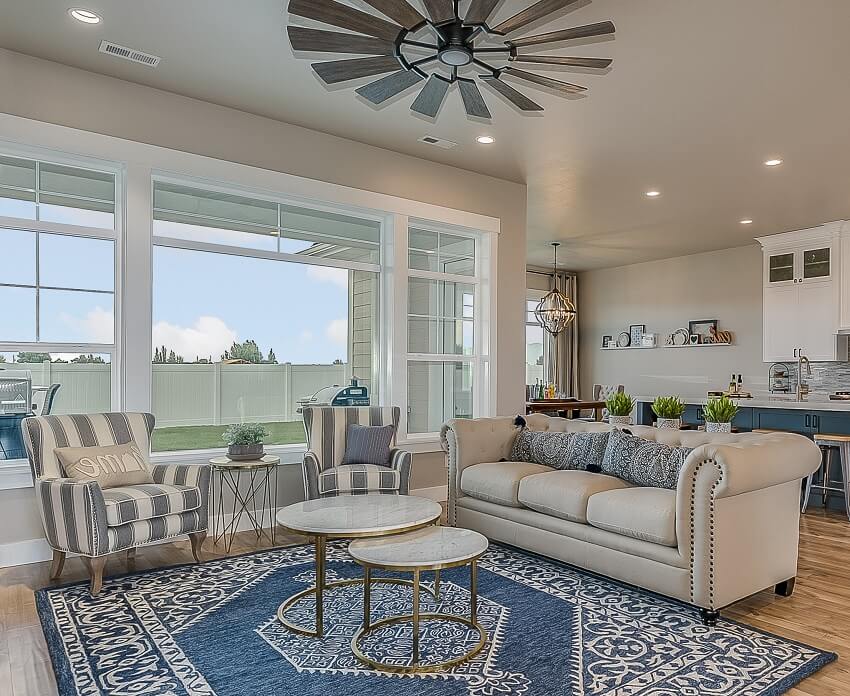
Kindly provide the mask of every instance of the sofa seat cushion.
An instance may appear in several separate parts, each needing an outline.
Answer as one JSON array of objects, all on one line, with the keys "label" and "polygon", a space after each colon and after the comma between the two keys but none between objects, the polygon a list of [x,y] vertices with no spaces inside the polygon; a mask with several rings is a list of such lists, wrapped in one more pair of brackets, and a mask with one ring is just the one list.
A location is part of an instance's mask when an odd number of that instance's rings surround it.
[{"label": "sofa seat cushion", "polygon": [[644,541],[671,547],[676,546],[676,491],[667,489],[647,487],[633,487],[626,489],[601,492],[590,497],[587,508],[587,522],[594,527]]},{"label": "sofa seat cushion", "polygon": [[372,492],[398,492],[401,482],[400,471],[389,467],[372,464],[346,464],[324,470],[319,475],[318,486],[319,494],[323,496],[345,494],[364,494]]},{"label": "sofa seat cushion", "polygon": [[116,526],[131,522],[187,512],[200,507],[202,498],[200,488],[193,486],[158,484],[142,484],[107,489],[102,492],[106,509],[106,521],[108,526]]},{"label": "sofa seat cushion", "polygon": [[551,471],[526,477],[519,484],[518,501],[532,510],[577,523],[587,523],[587,511],[588,501],[593,495],[605,491],[625,489],[629,484],[617,478],[596,473],[572,470],[574,471]]},{"label": "sofa seat cushion", "polygon": [[465,494],[477,499],[513,507],[523,507],[518,498],[518,493],[521,481],[526,477],[552,471],[550,467],[528,462],[507,462],[480,463],[465,468],[461,476],[460,488]]}]

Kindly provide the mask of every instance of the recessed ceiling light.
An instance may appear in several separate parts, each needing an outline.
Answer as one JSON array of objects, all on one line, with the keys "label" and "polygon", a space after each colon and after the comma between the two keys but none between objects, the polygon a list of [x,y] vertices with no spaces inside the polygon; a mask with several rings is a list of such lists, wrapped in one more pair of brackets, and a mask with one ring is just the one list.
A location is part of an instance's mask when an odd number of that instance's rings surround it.
[{"label": "recessed ceiling light", "polygon": [[647,191],[645,195],[648,197],[653,198],[661,196],[661,192],[657,190],[649,190],[651,191]]},{"label": "recessed ceiling light", "polygon": [[99,24],[103,19],[97,14],[89,10],[81,8],[73,8],[69,10],[70,16],[79,21],[86,24]]},{"label": "recessed ceiling light", "polygon": [[495,143],[495,138],[491,136],[487,135],[483,135],[476,138],[476,141],[480,144],[484,144],[486,145]]},{"label": "recessed ceiling light", "polygon": [[784,162],[782,161],[784,160],[776,158],[778,159],[770,159],[764,162],[765,165],[769,167],[775,167],[780,165]]},{"label": "recessed ceiling light", "polygon": [[749,225],[753,223],[753,220],[748,218],[747,218],[740,220],[740,224],[745,225]]}]

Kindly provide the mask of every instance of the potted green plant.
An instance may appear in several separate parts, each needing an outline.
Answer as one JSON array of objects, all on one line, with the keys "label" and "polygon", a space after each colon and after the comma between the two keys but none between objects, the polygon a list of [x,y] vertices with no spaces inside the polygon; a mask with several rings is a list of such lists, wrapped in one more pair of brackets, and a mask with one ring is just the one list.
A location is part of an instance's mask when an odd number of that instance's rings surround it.
[{"label": "potted green plant", "polygon": [[228,457],[235,461],[244,461],[258,459],[264,455],[264,439],[270,434],[266,427],[258,423],[244,423],[230,425],[221,436],[228,445]]},{"label": "potted green plant", "polygon": [[656,398],[652,405],[652,409],[657,417],[657,422],[656,424],[659,429],[670,429],[677,430],[681,428],[681,417],[685,409],[685,405],[678,396],[665,396]]},{"label": "potted green plant", "polygon": [[731,432],[732,422],[738,410],[738,406],[728,397],[724,396],[719,398],[710,399],[703,409],[706,425],[706,432],[718,432],[727,433]]},{"label": "potted green plant", "polygon": [[606,401],[606,408],[608,412],[608,421],[611,425],[618,426],[627,426],[632,424],[631,416],[635,403],[631,396],[622,392],[616,392],[609,397]]}]

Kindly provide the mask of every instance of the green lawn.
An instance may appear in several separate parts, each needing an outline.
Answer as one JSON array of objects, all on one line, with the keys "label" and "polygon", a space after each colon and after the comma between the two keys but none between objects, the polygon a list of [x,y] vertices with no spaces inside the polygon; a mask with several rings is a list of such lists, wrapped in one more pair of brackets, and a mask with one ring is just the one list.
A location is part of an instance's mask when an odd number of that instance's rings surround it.
[{"label": "green lawn", "polygon": [[[227,426],[192,426],[157,428],[153,433],[152,450],[156,452],[203,449],[221,448],[226,446],[221,437]],[[270,445],[305,443],[304,424],[300,421],[294,422],[280,422],[264,423],[265,427],[270,431],[271,435],[266,439],[265,444]]]}]

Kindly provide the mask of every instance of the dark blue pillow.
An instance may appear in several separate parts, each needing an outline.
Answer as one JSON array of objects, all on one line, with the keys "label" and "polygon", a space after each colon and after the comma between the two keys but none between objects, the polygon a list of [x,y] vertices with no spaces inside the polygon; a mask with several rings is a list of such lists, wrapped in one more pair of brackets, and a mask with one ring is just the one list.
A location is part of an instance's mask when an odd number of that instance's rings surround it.
[{"label": "dark blue pillow", "polygon": [[390,462],[390,446],[394,435],[395,429],[392,424],[381,426],[367,426],[349,423],[346,436],[346,445],[342,464],[370,464],[384,466],[388,466]]}]

